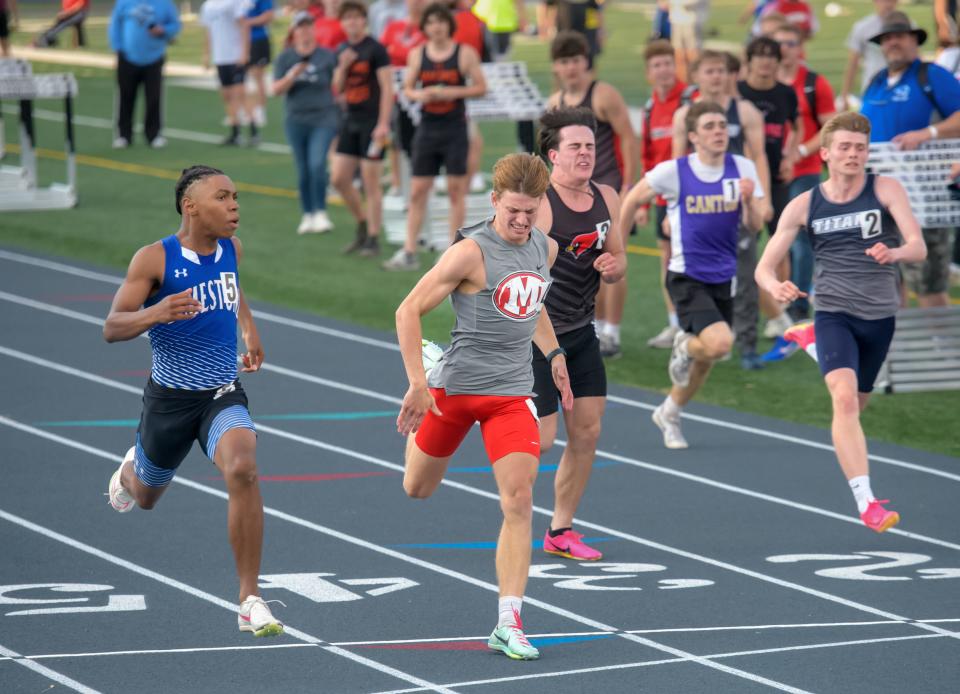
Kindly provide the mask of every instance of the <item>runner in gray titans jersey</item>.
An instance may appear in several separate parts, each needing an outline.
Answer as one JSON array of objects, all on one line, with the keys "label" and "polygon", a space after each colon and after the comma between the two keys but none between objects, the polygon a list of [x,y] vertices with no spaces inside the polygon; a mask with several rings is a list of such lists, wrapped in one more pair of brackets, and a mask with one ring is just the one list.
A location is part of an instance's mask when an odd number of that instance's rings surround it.
[{"label": "runner in gray titans jersey", "polygon": [[828,180],[793,199],[785,209],[756,269],[756,282],[782,304],[807,295],[789,281],[778,282],[775,269],[802,228],[810,234],[815,256],[815,322],[792,326],[783,336],[800,344],[817,359],[833,404],[832,438],[839,463],[849,483],[862,521],[872,530],[882,533],[900,521],[899,513],[885,508],[871,491],[865,435],[858,416],[866,406],[893,337],[899,300],[898,262],[921,262],[927,254],[925,244],[903,186],[892,177],[867,175],[865,169],[869,153],[870,121],[860,114],[846,112],[833,117],[822,128],[820,154],[829,169]]}]

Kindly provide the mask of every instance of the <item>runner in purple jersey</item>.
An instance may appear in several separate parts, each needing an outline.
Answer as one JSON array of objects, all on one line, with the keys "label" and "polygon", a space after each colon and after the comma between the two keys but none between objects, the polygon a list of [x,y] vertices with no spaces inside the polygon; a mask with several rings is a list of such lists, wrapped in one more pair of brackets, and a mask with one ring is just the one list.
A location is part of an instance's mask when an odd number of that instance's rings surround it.
[{"label": "runner in purple jersey", "polygon": [[686,130],[695,152],[691,155],[659,164],[632,189],[622,203],[621,223],[632,221],[637,208],[659,194],[667,200],[671,232],[671,254],[666,281],[667,289],[677,309],[681,332],[676,336],[668,371],[673,385],[667,398],[653,413],[653,421],[662,430],[666,448],[681,449],[688,445],[681,432],[680,412],[704,383],[714,362],[728,353],[732,344],[733,280],[736,274],[738,227],[741,222],[752,232],[757,232],[763,224],[763,190],[753,163],[744,157],[727,153],[729,137],[725,110],[715,102],[700,101],[689,108],[686,118]]}]

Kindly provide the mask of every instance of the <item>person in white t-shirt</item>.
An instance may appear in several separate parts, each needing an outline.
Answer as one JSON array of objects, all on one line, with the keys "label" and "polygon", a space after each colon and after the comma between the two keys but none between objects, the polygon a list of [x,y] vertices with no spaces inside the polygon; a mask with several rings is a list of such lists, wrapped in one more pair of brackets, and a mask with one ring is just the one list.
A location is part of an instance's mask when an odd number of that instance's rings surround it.
[{"label": "person in white t-shirt", "polygon": [[[250,32],[246,21],[246,15],[253,5],[252,0],[206,0],[201,7],[199,15],[201,24],[207,29],[204,56],[204,67],[216,66],[228,125],[232,130],[221,144],[230,146],[240,145],[240,116],[244,103],[244,86],[246,67],[249,60]],[[257,134],[255,124],[250,132],[255,141]]]},{"label": "person in white t-shirt", "polygon": [[875,12],[855,23],[848,36],[846,43],[849,53],[847,65],[844,73],[842,87],[838,102],[838,110],[858,110],[852,96],[852,90],[858,67],[861,67],[861,84],[857,93],[862,94],[874,75],[887,65],[879,44],[871,43],[870,38],[880,33],[885,18],[896,9],[897,0],[874,0]]}]

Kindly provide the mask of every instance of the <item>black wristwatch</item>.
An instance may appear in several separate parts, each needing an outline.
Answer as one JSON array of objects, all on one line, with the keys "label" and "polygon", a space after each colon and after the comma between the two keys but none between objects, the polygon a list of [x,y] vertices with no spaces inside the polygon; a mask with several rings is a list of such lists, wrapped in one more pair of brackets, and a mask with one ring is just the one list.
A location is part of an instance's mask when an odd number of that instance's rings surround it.
[{"label": "black wristwatch", "polygon": [[559,355],[566,356],[567,353],[565,349],[561,347],[558,347],[546,355],[546,360],[548,363],[552,363],[553,359]]}]

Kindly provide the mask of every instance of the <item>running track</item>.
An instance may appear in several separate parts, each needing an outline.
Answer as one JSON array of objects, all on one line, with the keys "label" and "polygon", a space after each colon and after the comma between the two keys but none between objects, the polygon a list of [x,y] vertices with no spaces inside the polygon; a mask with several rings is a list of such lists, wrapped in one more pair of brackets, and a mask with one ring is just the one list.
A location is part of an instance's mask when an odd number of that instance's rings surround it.
[{"label": "running track", "polygon": [[[405,382],[392,336],[259,304],[254,306],[267,355],[264,370],[243,380],[260,433],[258,457],[267,516],[261,592],[288,626],[286,636],[264,642],[235,630],[236,582],[225,531],[224,484],[196,449],[155,511],[116,515],[103,498],[107,480],[131,441],[150,357],[146,339],[106,346],[99,331],[119,278],[111,271],[0,249],[0,458],[4,472],[0,503],[0,691],[33,692],[52,688],[90,692],[598,692],[954,692],[960,679],[960,460],[871,442],[873,487],[893,497],[904,519],[897,529],[879,536],[860,526],[824,431],[696,404],[685,417],[689,451],[666,451],[648,417],[658,394],[614,386],[593,478],[576,525],[606,553],[603,564],[581,565],[535,552],[523,619],[543,658],[523,664],[486,651],[484,643],[495,620],[496,596],[493,556],[499,513],[492,477],[475,432],[455,459],[445,484],[430,501],[409,501],[400,488],[402,442],[393,423]],[[535,538],[548,523],[558,448],[545,456],[535,492]]]}]

